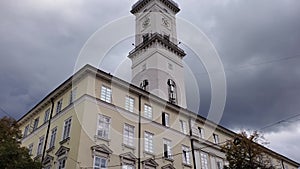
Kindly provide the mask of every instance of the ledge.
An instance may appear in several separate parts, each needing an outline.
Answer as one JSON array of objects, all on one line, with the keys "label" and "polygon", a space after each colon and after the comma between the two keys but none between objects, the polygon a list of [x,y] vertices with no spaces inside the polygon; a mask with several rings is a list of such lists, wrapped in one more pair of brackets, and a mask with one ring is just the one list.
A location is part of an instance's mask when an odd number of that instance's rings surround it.
[{"label": "ledge", "polygon": [[45,151],[48,153],[55,149],[55,146],[50,147],[48,150]]},{"label": "ledge", "polygon": [[182,163],[183,166],[187,167],[192,168],[192,165],[190,164]]},{"label": "ledge", "polygon": [[67,138],[59,142],[60,146],[61,145],[69,141],[70,139],[70,137],[67,137]]},{"label": "ledge", "polygon": [[133,146],[131,146],[123,143],[122,146],[129,149],[133,150],[137,149]]}]

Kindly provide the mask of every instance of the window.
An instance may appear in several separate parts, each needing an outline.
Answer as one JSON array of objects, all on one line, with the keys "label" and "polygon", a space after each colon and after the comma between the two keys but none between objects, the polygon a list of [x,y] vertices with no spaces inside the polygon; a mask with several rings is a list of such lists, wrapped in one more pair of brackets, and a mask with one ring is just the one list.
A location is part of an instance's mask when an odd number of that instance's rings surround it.
[{"label": "window", "polygon": [[45,111],[44,119],[44,123],[48,121],[49,119],[50,112],[50,108]]},{"label": "window", "polygon": [[126,96],[125,101],[125,109],[131,112],[133,112],[134,108],[134,98],[132,98],[128,96]]},{"label": "window", "polygon": [[187,134],[187,125],[185,121],[181,120],[180,121],[181,132],[184,132],[182,133]]},{"label": "window", "polygon": [[176,85],[174,81],[170,79],[169,79],[167,83],[169,87],[169,91],[168,89],[169,93],[169,101],[172,103],[176,103]]},{"label": "window", "polygon": [[190,156],[189,151],[190,153],[189,147],[186,146],[182,146],[182,153],[183,163],[186,164],[190,165]]},{"label": "window", "polygon": [[111,96],[112,92],[111,89],[105,86],[102,86],[101,89],[101,94],[100,98],[101,100],[106,102],[111,103]]},{"label": "window", "polygon": [[202,152],[201,151],[200,156],[202,169],[208,169],[208,155],[206,153]]},{"label": "window", "polygon": [[223,165],[222,161],[217,161],[216,165],[217,163],[217,169],[223,169]]},{"label": "window", "polygon": [[200,127],[198,127],[199,135],[200,138],[204,139],[204,129]]},{"label": "window", "polygon": [[55,146],[56,135],[57,131],[57,127],[56,126],[53,130],[52,128],[50,141],[49,148],[51,148]]},{"label": "window", "polygon": [[106,159],[102,157],[94,156],[94,162],[93,169],[105,169],[107,166],[107,160]]},{"label": "window", "polygon": [[[144,90],[148,91],[148,87],[149,83],[148,80],[142,80],[144,81],[140,84],[140,88],[142,88]],[[146,67],[146,66],[145,65],[145,67]]]},{"label": "window", "polygon": [[39,141],[37,151],[37,156],[42,154],[43,147],[44,141],[44,136],[43,136],[39,138]]},{"label": "window", "polygon": [[23,136],[26,137],[28,134],[29,129],[29,125],[27,125],[24,130],[24,132]]},{"label": "window", "polygon": [[97,136],[101,138],[108,139],[109,134],[110,124],[111,120],[110,117],[105,116],[103,115],[99,115],[98,117],[98,121]]},{"label": "window", "polygon": [[66,167],[65,166],[66,160],[64,157],[62,160],[61,158],[58,162],[58,169],[65,169]]},{"label": "window", "polygon": [[163,143],[164,147],[163,146],[164,150],[164,157],[167,158],[171,159],[172,158],[171,147],[171,141],[166,139],[163,139]]},{"label": "window", "polygon": [[76,99],[77,89],[78,88],[73,88],[73,91],[72,89],[70,93],[69,104],[74,103],[72,102]]},{"label": "window", "polygon": [[39,117],[34,120],[33,131],[37,129],[38,128],[39,118]]},{"label": "window", "polygon": [[219,144],[219,138],[217,134],[213,134],[214,143],[217,144]]},{"label": "window", "polygon": [[148,105],[145,104],[144,107],[144,117],[145,117],[152,120],[153,116],[152,118],[152,107]]},{"label": "window", "polygon": [[122,165],[122,169],[134,169],[134,166],[130,165]]},{"label": "window", "polygon": [[144,132],[144,141],[145,151],[151,153],[153,153],[153,136],[154,136],[153,134],[148,132]]},{"label": "window", "polygon": [[132,125],[125,124],[124,126],[123,139],[123,143],[126,145],[133,146],[134,144],[133,145],[134,137],[134,126],[130,126]]},{"label": "window", "polygon": [[33,143],[32,143],[28,146],[29,154],[30,155],[32,155],[33,147]]},{"label": "window", "polygon": [[56,112],[57,114],[61,112],[62,108],[62,105],[63,99],[60,99],[57,103]]},{"label": "window", "polygon": [[162,125],[167,126],[165,127],[169,127],[169,114],[168,114],[164,112],[162,114]]},{"label": "window", "polygon": [[63,136],[62,140],[63,140],[67,139],[70,135],[71,123],[72,119],[70,118],[66,120],[65,119],[63,131]]}]

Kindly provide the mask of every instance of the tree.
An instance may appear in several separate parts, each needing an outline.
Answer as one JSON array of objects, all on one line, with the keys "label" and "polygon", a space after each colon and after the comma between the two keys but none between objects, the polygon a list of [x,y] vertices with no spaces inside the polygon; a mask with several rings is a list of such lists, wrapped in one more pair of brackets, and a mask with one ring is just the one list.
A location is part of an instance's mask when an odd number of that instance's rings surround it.
[{"label": "tree", "polygon": [[33,161],[29,154],[29,150],[25,147],[21,147],[21,141],[22,135],[16,120],[6,117],[4,117],[0,119],[0,168],[3,169],[39,169],[41,168],[41,164],[42,163]]},{"label": "tree", "polygon": [[274,168],[271,163],[271,159],[264,153],[263,148],[262,146],[258,144],[258,141],[264,138],[257,133],[259,132],[254,132],[254,133],[248,136],[246,132],[240,132],[235,139],[227,142],[226,143],[222,148],[222,149],[225,153],[227,161],[229,162],[229,166],[224,166],[224,169],[259,169],[257,168],[264,169],[274,169]]}]

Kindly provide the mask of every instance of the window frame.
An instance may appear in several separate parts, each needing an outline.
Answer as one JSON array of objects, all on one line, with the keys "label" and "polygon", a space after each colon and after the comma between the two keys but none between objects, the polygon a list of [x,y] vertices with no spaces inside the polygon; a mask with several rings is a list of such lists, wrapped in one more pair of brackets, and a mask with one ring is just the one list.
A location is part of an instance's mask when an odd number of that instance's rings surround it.
[{"label": "window frame", "polygon": [[29,155],[33,155],[33,148],[34,144],[32,143],[28,145],[28,151]]},{"label": "window frame", "polygon": [[205,138],[205,133],[204,128],[200,127],[198,127],[199,137],[203,139]]},{"label": "window frame", "polygon": [[37,150],[37,156],[42,155],[43,151],[44,141],[45,137],[43,136],[41,136],[40,138],[39,136],[39,140]]},{"label": "window frame", "polygon": [[71,131],[72,117],[70,117],[64,121],[63,129],[62,136],[62,140],[65,140],[69,138],[70,136]]},{"label": "window frame", "polygon": [[125,99],[125,110],[126,110],[133,113],[134,111],[135,103],[135,99],[134,98],[130,96],[126,96]]},{"label": "window frame", "polygon": [[76,98],[77,92],[77,87],[76,87],[72,89],[71,88],[69,99],[69,104],[72,104]]},{"label": "window frame", "polygon": [[172,144],[171,140],[167,139],[164,138],[163,141],[163,154],[164,158],[168,159],[172,159],[172,153],[171,142]]},{"label": "window frame", "polygon": [[144,104],[144,117],[151,120],[153,119],[153,111],[151,106],[147,104]]},{"label": "window frame", "polygon": [[213,133],[213,139],[215,144],[219,144],[219,135],[215,133]]},{"label": "window frame", "polygon": [[62,110],[63,99],[59,99],[61,100],[57,101],[56,110],[56,114],[59,114]]},{"label": "window frame", "polygon": [[128,146],[132,147],[134,146],[134,142],[135,128],[133,125],[127,124],[125,122],[123,130],[123,144]]},{"label": "window frame", "polygon": [[170,124],[170,115],[168,113],[164,112],[162,112],[162,125],[166,126],[167,127],[171,126],[170,125],[169,122]]},{"label": "window frame", "polygon": [[45,123],[49,120],[50,112],[50,108],[49,108],[45,111],[44,116],[44,123]]},{"label": "window frame", "polygon": [[144,134],[144,151],[149,153],[153,153],[154,151],[153,140],[154,134],[147,131],[145,131]]},{"label": "window frame", "polygon": [[57,134],[57,127],[56,127],[52,129],[51,132],[50,140],[49,144],[49,148],[53,148],[55,145],[56,138]]},{"label": "window frame", "polygon": [[188,133],[187,130],[188,132],[187,127],[187,122],[183,120],[179,120],[180,124],[181,132],[184,134],[188,134]]},{"label": "window frame", "polygon": [[[60,158],[62,159],[58,159],[58,163],[56,164],[58,164],[57,169],[62,169],[66,169],[66,160],[68,159],[64,158]],[[61,164],[63,164],[63,167],[61,168]],[[61,163],[62,162],[64,163]]]},{"label": "window frame", "polygon": [[26,126],[25,126],[24,130],[23,137],[25,137],[29,135],[29,125],[28,125]]},{"label": "window frame", "polygon": [[188,146],[182,145],[182,160],[184,164],[190,165],[191,164],[190,155],[190,148]]},{"label": "window frame", "polygon": [[103,102],[111,103],[112,101],[112,89],[110,87],[103,85],[101,87],[100,96],[100,100],[105,101]]},{"label": "window frame", "polygon": [[209,159],[208,154],[204,152],[200,152],[200,161],[202,169],[209,169]]},{"label": "window frame", "polygon": [[[101,114],[98,115],[97,125],[96,136],[99,138],[105,139],[109,139],[110,134],[109,134],[110,132],[111,118],[108,116]],[[101,130],[102,131],[102,135],[99,135],[99,131]]]},{"label": "window frame", "polygon": [[39,117],[35,118],[33,126],[33,131],[34,131],[38,128],[39,122]]},{"label": "window frame", "polygon": [[[104,168],[107,168],[107,161],[108,163],[107,158],[103,158],[105,157],[95,155],[93,159],[93,169],[103,169],[103,166],[101,166],[102,164],[102,160],[106,161],[105,162],[105,164]],[[98,158],[100,163],[99,162],[99,166],[96,166],[96,159]]]}]

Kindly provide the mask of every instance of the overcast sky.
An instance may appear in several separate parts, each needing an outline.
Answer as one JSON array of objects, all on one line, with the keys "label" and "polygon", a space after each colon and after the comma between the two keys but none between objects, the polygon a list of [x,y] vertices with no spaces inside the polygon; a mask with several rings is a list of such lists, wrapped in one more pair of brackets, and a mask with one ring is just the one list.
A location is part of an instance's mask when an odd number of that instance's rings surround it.
[{"label": "overcast sky", "polygon": [[[225,69],[227,84],[227,101],[221,124],[233,130],[247,129],[252,130],[258,130],[273,123],[300,113],[300,0],[254,0],[248,1],[226,0],[176,0],[182,11],[177,15],[193,24],[209,38],[219,54]],[[107,1],[91,0],[61,0],[57,1],[49,0],[0,0],[0,54],[1,58],[0,67],[0,105],[1,109],[0,116],[8,114],[17,119],[23,115],[73,73],[75,63],[81,49],[91,35],[100,28],[112,21],[125,16],[129,16],[131,7],[135,0],[111,0]],[[300,117],[298,116],[268,128],[264,129],[264,135],[270,143],[269,147],[295,160],[300,161]],[[204,69],[199,71],[193,62],[192,52],[183,45],[188,55],[184,60],[196,76],[201,96],[200,114],[206,117],[210,101],[210,84]],[[128,53],[132,48],[133,39],[129,38],[111,49],[111,57],[105,57],[107,63],[111,63],[112,67],[117,66],[116,60],[125,60]],[[106,64],[102,64],[98,68],[110,71]],[[127,66],[127,70],[131,70],[127,59]]]}]

